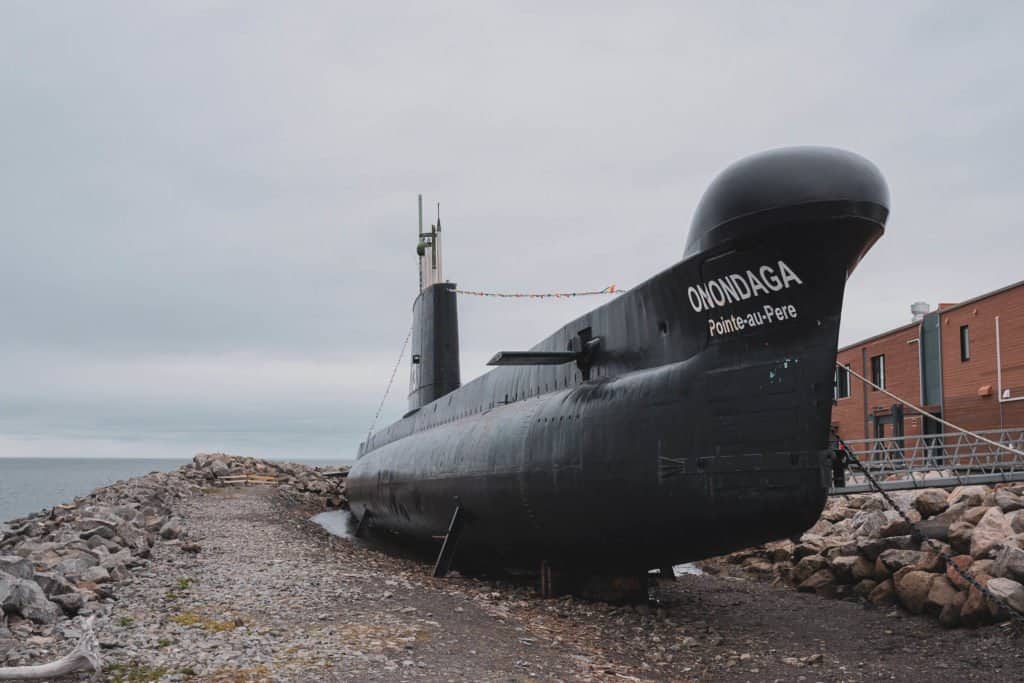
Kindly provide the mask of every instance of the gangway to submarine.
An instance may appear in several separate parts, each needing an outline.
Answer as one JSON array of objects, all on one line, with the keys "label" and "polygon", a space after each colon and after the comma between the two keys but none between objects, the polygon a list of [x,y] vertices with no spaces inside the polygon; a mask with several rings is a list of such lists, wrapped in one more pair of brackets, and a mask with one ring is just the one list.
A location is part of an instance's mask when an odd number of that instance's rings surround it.
[{"label": "gangway to submarine", "polygon": [[[844,444],[885,490],[904,490],[926,488],[943,488],[964,485],[1024,481],[1024,426],[971,432],[962,431],[908,436],[892,436],[855,440],[845,440]],[[831,487],[829,495],[843,495],[874,490],[859,468],[851,468],[846,474],[845,485]]]},{"label": "gangway to submarine", "polygon": [[834,473],[830,496],[866,492],[881,489],[891,491],[1024,481],[1024,427],[971,431],[933,414],[877,384],[851,368],[836,362],[838,369],[861,381],[864,385],[884,394],[913,411],[950,430],[944,433],[904,436],[880,436],[872,439],[842,440],[834,433],[833,451],[837,456],[833,461],[833,467],[850,468],[837,478]]}]

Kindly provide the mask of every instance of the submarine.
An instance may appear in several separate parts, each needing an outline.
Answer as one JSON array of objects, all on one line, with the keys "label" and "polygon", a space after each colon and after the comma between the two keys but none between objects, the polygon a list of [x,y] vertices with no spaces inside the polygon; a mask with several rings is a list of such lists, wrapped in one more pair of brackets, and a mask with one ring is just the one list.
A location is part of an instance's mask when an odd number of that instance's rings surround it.
[{"label": "submarine", "polygon": [[679,262],[569,323],[528,349],[496,350],[489,372],[463,385],[460,380],[456,285],[441,279],[440,221],[427,232],[419,231],[420,291],[413,304],[409,411],[399,420],[367,437],[347,478],[347,494],[360,530],[380,529],[418,540],[444,539],[434,570],[439,577],[452,568],[495,567],[541,571],[544,576],[633,576],[799,534],[818,521],[831,481],[829,431],[841,310],[847,280],[862,257],[883,234],[890,207],[888,186],[878,168],[860,155],[829,147],[790,147],[762,152],[735,162],[715,177],[696,206]]}]

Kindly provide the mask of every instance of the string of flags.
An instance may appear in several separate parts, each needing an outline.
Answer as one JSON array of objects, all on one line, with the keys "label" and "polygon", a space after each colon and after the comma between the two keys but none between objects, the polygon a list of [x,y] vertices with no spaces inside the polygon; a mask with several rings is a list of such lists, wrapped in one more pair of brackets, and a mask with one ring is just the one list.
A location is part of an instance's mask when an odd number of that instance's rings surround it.
[{"label": "string of flags", "polygon": [[583,296],[603,295],[621,293],[626,290],[618,289],[614,283],[600,290],[576,292],[534,293],[511,293],[489,292],[455,289],[456,294],[485,297],[506,298],[526,298],[533,299],[556,298],[567,298]]}]

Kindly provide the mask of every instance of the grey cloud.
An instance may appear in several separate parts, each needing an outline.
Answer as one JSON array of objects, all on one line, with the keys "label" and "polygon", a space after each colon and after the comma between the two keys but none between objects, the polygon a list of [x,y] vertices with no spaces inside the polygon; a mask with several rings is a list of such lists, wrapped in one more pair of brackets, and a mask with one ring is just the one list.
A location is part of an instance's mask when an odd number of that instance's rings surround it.
[{"label": "grey cloud", "polygon": [[[895,204],[889,233],[857,269],[848,291],[842,340],[851,341],[906,321],[911,300],[956,301],[1020,278],[1017,202],[1023,101],[1015,87],[1023,62],[1014,32],[1024,13],[1014,4],[863,3],[724,5],[521,4],[503,7],[464,2],[421,7],[331,3],[177,3],[155,8],[120,2],[57,6],[9,3],[0,8],[0,379],[0,434],[87,436],[100,451],[120,437],[202,432],[181,447],[231,432],[255,450],[307,443],[312,451],[350,455],[373,414],[407,326],[414,287],[415,193],[443,202],[448,277],[472,289],[545,291],[635,284],[679,258],[690,214],[713,175],[735,159],[760,149],[789,144],[829,144],[851,148],[876,162],[889,179]],[[519,303],[463,299],[461,309],[465,375],[483,372],[482,361],[501,345],[527,345],[595,302]],[[383,420],[402,414],[406,375],[402,367]],[[212,391],[197,377],[204,372],[228,387]]]}]

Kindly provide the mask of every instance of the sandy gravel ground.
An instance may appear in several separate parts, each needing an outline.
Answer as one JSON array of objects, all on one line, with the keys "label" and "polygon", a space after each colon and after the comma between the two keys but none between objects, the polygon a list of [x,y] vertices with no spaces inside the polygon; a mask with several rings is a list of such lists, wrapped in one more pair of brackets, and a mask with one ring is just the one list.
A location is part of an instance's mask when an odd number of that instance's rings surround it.
[{"label": "sandy gravel ground", "polygon": [[1024,680],[1024,641],[1013,638],[1006,627],[945,631],[925,618],[797,593],[791,589],[726,577],[689,576],[657,586],[657,606],[619,607],[570,599],[541,600],[529,586],[467,578],[432,579],[424,558],[384,552],[380,546],[331,536],[271,490],[252,488],[197,496],[181,510],[188,536],[203,547],[198,554],[183,553],[177,542],[157,544],[150,564],[119,589],[111,616],[100,621],[98,631],[109,668],[105,680],[316,681],[648,681],[1001,681]]}]

